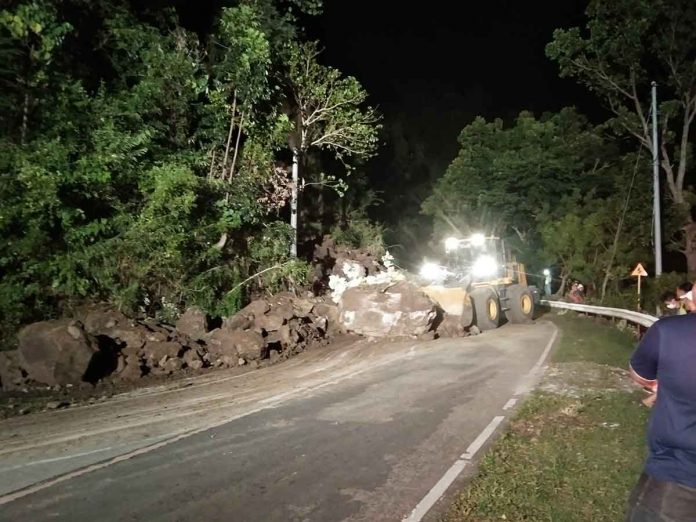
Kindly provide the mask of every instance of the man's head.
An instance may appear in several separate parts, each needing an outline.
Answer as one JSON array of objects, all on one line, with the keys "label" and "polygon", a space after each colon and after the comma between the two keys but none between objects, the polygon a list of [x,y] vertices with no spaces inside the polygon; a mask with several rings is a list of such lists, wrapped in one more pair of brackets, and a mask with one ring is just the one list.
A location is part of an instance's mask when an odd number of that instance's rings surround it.
[{"label": "man's head", "polygon": [[688,292],[692,291],[693,283],[689,282],[685,282],[681,284],[676,288],[676,294],[679,299],[683,298]]},{"label": "man's head", "polygon": [[696,312],[696,299],[693,298],[696,293],[696,284],[692,285],[690,290],[681,297],[682,302],[683,302],[685,307],[688,312],[692,313]]},{"label": "man's head", "polygon": [[680,307],[680,303],[675,292],[671,291],[666,291],[662,296],[662,301],[664,305],[667,309],[674,310]]}]

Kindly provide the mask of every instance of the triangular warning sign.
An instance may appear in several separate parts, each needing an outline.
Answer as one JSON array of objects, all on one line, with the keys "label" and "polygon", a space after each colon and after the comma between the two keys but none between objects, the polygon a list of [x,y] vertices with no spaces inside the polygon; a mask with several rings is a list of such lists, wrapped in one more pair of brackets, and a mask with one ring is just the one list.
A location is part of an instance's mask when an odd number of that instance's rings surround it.
[{"label": "triangular warning sign", "polygon": [[648,274],[644,267],[639,262],[631,274],[633,276],[645,277],[649,275]]}]

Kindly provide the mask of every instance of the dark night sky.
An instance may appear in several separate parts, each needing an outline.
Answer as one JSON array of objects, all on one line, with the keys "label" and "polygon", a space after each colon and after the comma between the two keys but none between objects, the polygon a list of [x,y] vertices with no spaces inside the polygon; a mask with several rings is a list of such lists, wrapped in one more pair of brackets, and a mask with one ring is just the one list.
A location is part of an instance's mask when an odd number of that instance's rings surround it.
[{"label": "dark night sky", "polygon": [[586,0],[545,1],[489,0],[485,2],[451,2],[435,0],[413,4],[359,0],[346,1],[326,0],[323,15],[306,23],[309,37],[319,39],[325,47],[324,61],[359,79],[370,94],[372,104],[379,106],[388,123],[395,118],[405,120],[411,132],[422,134],[428,154],[435,160],[449,162],[456,152],[456,138],[460,130],[476,116],[512,118],[521,110],[530,109],[536,112],[557,110],[566,105],[576,105],[583,111],[596,111],[596,106],[584,90],[572,81],[559,79],[557,65],[546,58],[544,50],[555,28],[582,25]]}]

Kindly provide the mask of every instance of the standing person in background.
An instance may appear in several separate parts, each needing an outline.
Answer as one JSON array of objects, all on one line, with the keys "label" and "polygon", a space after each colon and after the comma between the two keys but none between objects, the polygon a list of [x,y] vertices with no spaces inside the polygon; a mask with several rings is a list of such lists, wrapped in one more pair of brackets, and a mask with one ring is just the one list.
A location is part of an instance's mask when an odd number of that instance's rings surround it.
[{"label": "standing person in background", "polygon": [[[642,386],[656,393],[647,434],[649,453],[643,471],[630,497],[626,522],[693,522],[696,518],[696,314],[691,313],[681,316],[667,317],[659,320],[650,327],[638,345],[630,360],[630,370],[633,380]],[[696,310],[694,300],[688,300],[687,307]]]},{"label": "standing person in background", "polygon": [[543,270],[544,280],[544,287],[545,295],[550,296],[552,293],[551,282],[552,284],[552,277],[551,272],[548,268]]}]

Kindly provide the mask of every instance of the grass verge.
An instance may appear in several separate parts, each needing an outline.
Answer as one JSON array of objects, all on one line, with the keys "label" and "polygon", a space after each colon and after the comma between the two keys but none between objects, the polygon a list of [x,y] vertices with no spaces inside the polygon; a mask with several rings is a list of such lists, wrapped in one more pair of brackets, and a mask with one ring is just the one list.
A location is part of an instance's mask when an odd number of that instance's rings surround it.
[{"label": "grass verge", "polygon": [[477,477],[459,494],[442,522],[530,521],[593,522],[622,520],[628,495],[640,472],[645,454],[645,424],[648,412],[640,403],[641,393],[628,386],[625,371],[608,365],[625,367],[636,340],[627,332],[621,332],[603,322],[588,318],[552,314],[545,316],[559,326],[561,336],[548,373],[539,389],[526,400],[504,434],[481,461]]}]

